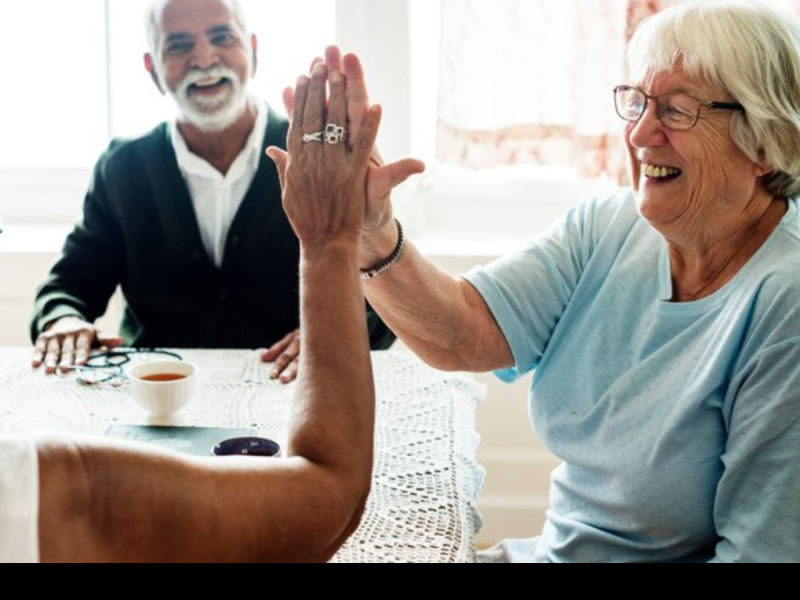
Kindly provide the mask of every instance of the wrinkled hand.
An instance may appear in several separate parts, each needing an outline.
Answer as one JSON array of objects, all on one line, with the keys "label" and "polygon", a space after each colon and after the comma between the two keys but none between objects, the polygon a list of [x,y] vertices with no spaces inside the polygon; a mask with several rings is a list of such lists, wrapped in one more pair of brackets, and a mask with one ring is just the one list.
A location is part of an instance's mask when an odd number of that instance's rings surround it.
[{"label": "wrinkled hand", "polygon": [[104,346],[110,348],[120,347],[124,341],[118,337],[110,337],[99,333],[94,326],[76,317],[66,317],[52,323],[37,339],[32,362],[33,368],[39,368],[44,363],[46,374],[54,374],[59,367],[63,372],[75,365],[85,365],[90,357],[91,351],[94,346]]},{"label": "wrinkled hand", "polygon": [[[381,118],[381,109],[377,106],[368,108],[361,121],[349,124],[349,143],[330,144],[323,141],[302,142],[304,135],[322,131],[330,124],[347,125],[347,80],[342,72],[328,69],[324,63],[314,65],[311,79],[301,76],[292,97],[293,108],[288,140],[288,154],[274,147],[266,151],[277,165],[282,185],[284,209],[294,230],[306,252],[325,249],[330,243],[341,243],[357,248],[361,239],[366,207],[366,177]],[[329,100],[326,92],[328,85],[330,89]]]},{"label": "wrinkled hand", "polygon": [[[394,249],[397,242],[397,231],[393,221],[393,209],[391,201],[391,191],[413,175],[422,173],[426,168],[423,162],[413,159],[405,159],[389,164],[384,163],[377,148],[373,147],[367,178],[367,199],[361,244],[361,267],[366,269],[385,259]],[[329,70],[343,72],[346,78],[347,110],[348,125],[350,129],[350,141],[357,140],[370,105],[363,69],[359,59],[354,55],[348,55],[343,58],[338,47],[332,46],[326,50],[326,59],[318,58],[312,64],[312,70],[320,63],[326,64]],[[293,89],[287,89],[284,94],[284,101],[289,115],[294,114],[295,96]]]},{"label": "wrinkled hand", "polygon": [[261,360],[265,363],[275,363],[275,366],[270,375],[272,380],[279,379],[281,383],[286,384],[293,382],[297,378],[299,365],[300,347],[300,332],[296,331],[291,333],[268,349],[261,354]]}]

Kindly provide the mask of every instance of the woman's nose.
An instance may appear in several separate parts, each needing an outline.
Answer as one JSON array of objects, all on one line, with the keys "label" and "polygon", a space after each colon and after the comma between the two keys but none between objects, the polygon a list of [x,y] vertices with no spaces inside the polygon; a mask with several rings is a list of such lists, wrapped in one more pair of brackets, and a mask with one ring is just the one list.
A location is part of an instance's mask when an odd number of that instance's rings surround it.
[{"label": "woman's nose", "polygon": [[643,115],[636,123],[632,123],[629,129],[629,140],[632,145],[637,148],[644,148],[658,146],[662,145],[666,143],[665,127],[661,122],[657,113],[658,110],[656,101],[650,101]]}]

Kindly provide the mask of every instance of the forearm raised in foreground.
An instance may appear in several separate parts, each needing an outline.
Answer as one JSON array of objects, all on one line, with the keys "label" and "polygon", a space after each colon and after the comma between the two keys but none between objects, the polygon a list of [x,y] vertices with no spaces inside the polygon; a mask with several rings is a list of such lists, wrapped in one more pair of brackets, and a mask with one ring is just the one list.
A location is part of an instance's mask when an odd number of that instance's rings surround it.
[{"label": "forearm raised in foreground", "polygon": [[356,248],[333,244],[317,250],[313,256],[304,251],[301,261],[302,315],[301,371],[295,407],[290,453],[336,469],[368,484],[371,477],[375,395],[363,296],[356,264]]},{"label": "forearm raised in foreground", "polygon": [[245,459],[191,459],[139,446],[112,445],[102,440],[77,441],[40,440],[40,553],[43,561],[323,561],[329,559],[357,526],[369,491],[373,451],[374,391],[362,294],[353,252],[327,247],[324,254],[312,258],[304,256],[302,267],[304,326],[303,373],[298,389],[287,459],[272,461]]}]

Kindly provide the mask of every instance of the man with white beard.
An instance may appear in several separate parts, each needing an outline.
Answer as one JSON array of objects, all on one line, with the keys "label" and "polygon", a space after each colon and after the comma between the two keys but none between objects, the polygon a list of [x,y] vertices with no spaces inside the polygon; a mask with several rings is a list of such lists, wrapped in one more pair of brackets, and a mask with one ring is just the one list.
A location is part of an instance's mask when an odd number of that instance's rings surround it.
[{"label": "man with white beard", "polygon": [[[35,342],[34,367],[45,366],[47,373],[86,362],[93,347],[266,348],[264,362],[276,362],[272,375],[286,384],[296,378],[299,357],[298,242],[284,213],[276,167],[263,153],[268,146],[285,148],[288,122],[247,92],[256,68],[257,38],[250,34],[238,0],[158,0],[151,9],[147,22],[150,46],[144,62],[158,89],[173,99],[178,111],[176,122],[162,124],[144,137],[130,141],[115,140],[99,161],[84,206],[83,220],[68,238],[62,256],[38,292],[31,334]],[[118,338],[103,335],[92,325],[104,312],[117,286],[121,286],[127,304]],[[413,172],[399,163],[378,169],[371,189],[380,197]],[[372,349],[386,349],[395,338],[370,308],[368,322]]]}]

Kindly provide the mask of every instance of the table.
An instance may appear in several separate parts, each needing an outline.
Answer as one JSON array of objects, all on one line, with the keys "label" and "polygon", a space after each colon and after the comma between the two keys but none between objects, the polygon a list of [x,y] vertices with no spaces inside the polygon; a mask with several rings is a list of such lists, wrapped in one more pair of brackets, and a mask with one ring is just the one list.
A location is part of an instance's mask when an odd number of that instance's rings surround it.
[{"label": "table", "polygon": [[[476,404],[486,396],[486,389],[465,375],[446,374],[430,369],[409,353],[385,352],[373,354],[377,396],[376,450],[373,489],[361,527],[332,562],[474,562],[475,556],[474,538],[482,523],[475,503],[483,483],[484,472],[474,460],[479,439],[475,430]],[[128,383],[119,388],[79,386],[73,376],[62,378],[48,377],[29,368],[30,348],[0,348],[0,432],[18,432],[43,429],[101,436],[113,424],[154,424],[132,400]],[[179,351],[184,358],[201,366],[201,376],[197,396],[172,424],[211,427],[246,427],[258,430],[259,434],[284,443],[294,386],[285,387],[269,379],[269,367],[260,364],[256,353],[245,351]]]}]

